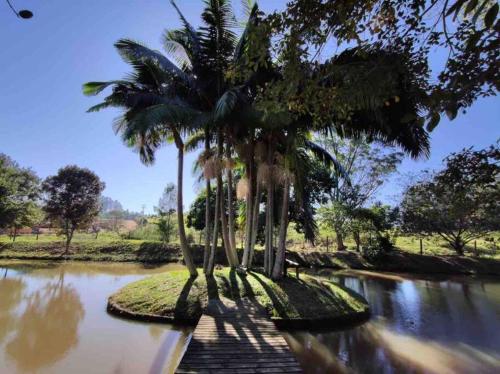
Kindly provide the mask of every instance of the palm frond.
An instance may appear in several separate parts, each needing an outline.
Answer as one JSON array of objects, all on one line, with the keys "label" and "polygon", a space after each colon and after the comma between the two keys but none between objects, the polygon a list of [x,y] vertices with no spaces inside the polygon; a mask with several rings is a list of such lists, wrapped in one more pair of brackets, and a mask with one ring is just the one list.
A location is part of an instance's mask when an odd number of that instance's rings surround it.
[{"label": "palm frond", "polygon": [[152,50],[138,42],[128,39],[120,39],[115,45],[121,55],[127,62],[132,63],[139,61],[145,61],[150,60],[159,64],[165,71],[173,76],[181,79],[186,82],[190,82],[190,78],[184,71],[162,54],[158,51]]},{"label": "palm frond", "polygon": [[138,128],[138,129],[149,128],[154,128],[158,126],[190,127],[193,119],[200,113],[187,106],[182,106],[175,103],[162,103],[155,105],[149,106],[141,110],[129,120],[130,126],[131,129]]},{"label": "palm frond", "polygon": [[110,102],[104,101],[104,102],[97,104],[87,109],[87,113],[96,112],[100,111],[100,110],[112,107],[120,107],[120,105]]},{"label": "palm frond", "polygon": [[[205,8],[202,14],[202,19],[205,25],[205,26],[200,29],[205,30],[202,38],[206,51],[210,52],[211,51],[217,53],[219,58],[223,55],[231,55],[237,40],[236,33],[232,30],[238,27],[237,21],[232,9],[230,1],[226,0],[204,0]],[[214,49],[211,49],[210,46],[218,46]]]},{"label": "palm frond", "polygon": [[[248,41],[250,30],[254,23],[255,22],[258,10],[258,6],[255,2],[252,7],[247,10],[248,13],[246,22],[245,27],[236,45],[233,55],[233,59],[236,61],[240,61],[248,46]],[[254,1],[248,0],[243,0],[243,3],[249,5]]]},{"label": "palm frond", "polygon": [[82,89],[84,95],[89,96],[93,96],[97,95],[105,89],[110,86],[115,85],[121,85],[121,84],[125,85],[130,84],[130,82],[125,80],[111,80],[113,81],[99,82],[94,81],[83,84]]},{"label": "palm frond", "polygon": [[253,10],[257,4],[255,0],[241,0],[241,5],[243,12],[244,16],[248,19],[252,13]]},{"label": "palm frond", "polygon": [[203,131],[197,131],[193,133],[192,133],[185,142],[184,146],[186,151],[189,152],[193,151],[199,148],[203,143],[205,139],[205,132]]},{"label": "palm frond", "polygon": [[318,144],[313,142],[309,140],[304,140],[305,148],[311,152],[316,158],[324,164],[329,167],[333,167],[336,172],[349,184],[350,182],[349,176],[342,164],[325,149]]},{"label": "palm frond", "polygon": [[233,111],[237,105],[240,97],[238,88],[233,88],[226,91],[219,99],[216,104],[215,109],[215,113],[214,117],[216,121],[221,121],[228,117]]},{"label": "palm frond", "polygon": [[164,37],[163,44],[166,52],[176,61],[178,65],[182,67],[183,70],[192,70],[192,63],[190,58],[186,50],[182,44],[176,41]]},{"label": "palm frond", "polygon": [[188,40],[194,55],[198,57],[200,53],[201,43],[200,37],[197,32],[194,28],[187,20],[176,4],[174,0],[170,0],[171,4],[175,9],[179,16],[182,22],[185,29],[185,35],[187,36]]}]

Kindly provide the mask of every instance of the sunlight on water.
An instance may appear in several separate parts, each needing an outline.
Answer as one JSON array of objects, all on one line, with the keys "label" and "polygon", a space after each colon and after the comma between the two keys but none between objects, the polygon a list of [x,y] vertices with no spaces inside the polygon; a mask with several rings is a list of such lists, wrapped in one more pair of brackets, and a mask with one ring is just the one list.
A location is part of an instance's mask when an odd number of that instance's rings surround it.
[{"label": "sunlight on water", "polygon": [[458,344],[453,347],[444,345],[428,339],[426,340],[417,338],[409,335],[399,334],[386,328],[382,323],[371,323],[366,326],[366,330],[372,335],[372,339],[386,349],[397,359],[405,363],[410,367],[413,366],[429,373],[442,374],[465,373],[496,373],[500,372],[500,355],[490,352],[482,352],[464,344]]},{"label": "sunlight on water", "polygon": [[466,277],[452,277],[448,279],[367,272],[352,271],[321,274],[363,295],[369,302],[372,314],[370,322],[357,326],[345,326],[341,331],[291,332],[285,336],[307,373],[468,373],[500,373],[500,280],[496,279],[477,279]]}]

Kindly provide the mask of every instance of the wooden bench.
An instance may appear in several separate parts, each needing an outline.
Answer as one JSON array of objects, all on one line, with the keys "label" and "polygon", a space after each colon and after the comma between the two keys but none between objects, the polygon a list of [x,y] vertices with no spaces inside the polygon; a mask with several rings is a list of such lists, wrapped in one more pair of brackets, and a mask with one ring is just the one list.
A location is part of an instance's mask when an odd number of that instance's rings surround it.
[{"label": "wooden bench", "polygon": [[295,267],[296,274],[296,278],[300,280],[299,275],[300,264],[294,261],[287,259],[285,259],[284,270],[284,275],[287,276],[287,271],[289,267]]}]

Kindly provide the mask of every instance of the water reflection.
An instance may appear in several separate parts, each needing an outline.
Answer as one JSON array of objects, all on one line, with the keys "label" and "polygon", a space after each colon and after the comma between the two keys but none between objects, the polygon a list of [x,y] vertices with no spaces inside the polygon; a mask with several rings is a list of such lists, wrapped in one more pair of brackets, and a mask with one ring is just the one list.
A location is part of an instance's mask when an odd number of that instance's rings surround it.
[{"label": "water reflection", "polygon": [[32,293],[26,299],[26,307],[19,320],[14,337],[6,344],[6,352],[9,358],[15,360],[17,367],[20,371],[32,371],[52,364],[66,355],[68,351],[78,345],[78,326],[84,316],[84,310],[76,290],[70,285],[64,285],[64,272],[60,273],[58,281],[46,284],[43,288]]},{"label": "water reflection", "polygon": [[0,294],[1,298],[0,307],[0,345],[8,334],[15,329],[17,323],[17,319],[15,314],[15,310],[22,299],[23,291],[26,286],[24,282],[20,279],[12,279],[6,278],[7,274],[7,269],[5,269],[4,278],[0,280]]},{"label": "water reflection", "polygon": [[110,316],[106,312],[107,297],[126,284],[150,274],[178,269],[181,265],[169,265],[152,268],[138,264],[50,263],[18,261],[1,261],[0,266],[0,374],[7,374],[31,372],[42,373],[87,373],[91,372],[108,373],[160,373],[174,371],[187,344],[191,329],[177,328],[163,324],[147,324],[128,321]]},{"label": "water reflection", "polygon": [[447,280],[439,279],[416,279],[404,276],[364,272],[350,272],[341,274],[330,273],[327,277],[361,294],[369,301],[373,316],[370,322],[338,331],[314,333],[298,332],[286,336],[307,371],[312,373],[335,372],[380,373],[487,373],[500,372],[500,303],[499,280],[474,280],[464,277]]}]

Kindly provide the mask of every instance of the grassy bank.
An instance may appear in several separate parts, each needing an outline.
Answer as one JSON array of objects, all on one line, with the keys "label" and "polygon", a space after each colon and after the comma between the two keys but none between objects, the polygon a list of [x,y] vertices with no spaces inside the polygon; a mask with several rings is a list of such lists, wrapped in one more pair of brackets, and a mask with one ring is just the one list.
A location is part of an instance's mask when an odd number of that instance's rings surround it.
[{"label": "grassy bank", "polygon": [[[94,240],[84,236],[73,241],[67,254],[65,252],[64,243],[57,237],[36,240],[30,237],[20,237],[14,242],[0,238],[0,259],[48,260],[95,261],[126,262],[160,263],[177,262],[182,261],[182,253],[179,244],[165,244],[161,242],[128,239],[104,238]],[[204,247],[199,245],[191,245],[195,262],[202,263]],[[225,264],[226,260],[224,250],[219,247],[215,255],[217,263]]]},{"label": "grassy bank", "polygon": [[376,261],[369,261],[358,253],[351,251],[335,252],[331,253],[317,252],[313,252],[303,253],[298,256],[303,264],[318,268],[345,269],[351,269],[409,273],[436,274],[492,275],[500,277],[500,260],[489,258],[462,257],[454,255],[443,256],[441,255],[421,255],[398,250],[395,250]]},{"label": "grassy bank", "polygon": [[[177,244],[164,245],[160,242],[118,239],[111,235],[104,235],[96,239],[92,236],[86,235],[76,236],[68,254],[64,254],[64,245],[60,237],[41,236],[38,241],[32,236],[21,236],[14,243],[6,236],[0,236],[0,259],[51,260],[97,261],[130,262],[157,263],[178,262],[183,260],[180,248]],[[291,251],[288,257],[306,267],[326,267],[336,269],[356,269],[419,273],[477,274],[500,275],[500,258],[496,256],[482,256],[478,258],[470,255],[460,257],[449,251],[444,254],[431,254],[424,249],[424,256],[413,250],[397,250],[376,261],[369,261],[355,251],[336,252],[331,250],[327,252],[324,248],[318,246],[312,249]],[[202,265],[204,246],[196,245],[191,245],[195,263]],[[227,265],[224,249],[219,248],[216,254],[216,263]],[[263,265],[263,252],[257,249],[255,256],[255,265]],[[418,239],[413,239],[413,244],[418,243]],[[243,252],[239,249],[240,259]]]},{"label": "grassy bank", "polygon": [[200,275],[195,279],[190,279],[188,271],[173,271],[151,277],[129,284],[109,298],[109,309],[132,318],[190,322],[197,321],[210,298],[224,297],[236,301],[242,298],[250,298],[265,308],[271,318],[279,323],[292,326],[308,322],[321,321],[348,320],[366,317],[368,313],[368,304],[360,296],[333,283],[314,277],[303,275],[300,280],[292,276],[276,283],[259,273],[251,272],[245,276],[225,268],[216,271],[212,279]]}]

